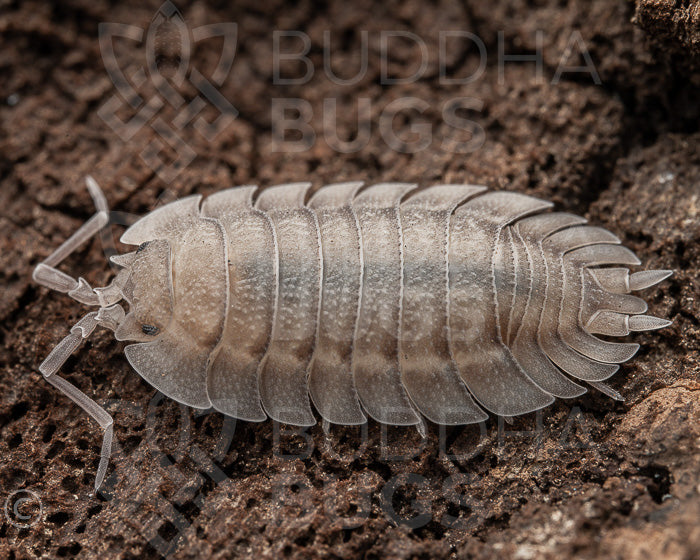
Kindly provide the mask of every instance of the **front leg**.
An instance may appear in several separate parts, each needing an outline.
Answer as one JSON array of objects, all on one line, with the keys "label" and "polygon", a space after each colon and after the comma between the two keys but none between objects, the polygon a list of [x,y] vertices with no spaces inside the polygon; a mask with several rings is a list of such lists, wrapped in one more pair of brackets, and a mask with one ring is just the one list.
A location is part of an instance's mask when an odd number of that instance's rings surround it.
[{"label": "front leg", "polygon": [[50,289],[65,293],[77,301],[89,305],[99,305],[100,302],[97,295],[82,277],[77,280],[56,268],[61,262],[104,228],[109,222],[109,214],[105,197],[100,188],[92,177],[87,176],[86,181],[88,189],[97,209],[97,213],[94,215],[60,246],[34,269],[33,278],[35,282]]},{"label": "front leg", "polygon": [[95,482],[95,490],[97,491],[103,482],[111,453],[111,447],[113,435],[113,418],[93,400],[65,379],[55,374],[82,341],[90,335],[98,324],[104,324],[109,327],[96,311],[86,314],[71,330],[70,334],[59,343],[39,367],[40,371],[46,380],[68,397],[89,414],[100,426],[104,431],[100,461]]}]

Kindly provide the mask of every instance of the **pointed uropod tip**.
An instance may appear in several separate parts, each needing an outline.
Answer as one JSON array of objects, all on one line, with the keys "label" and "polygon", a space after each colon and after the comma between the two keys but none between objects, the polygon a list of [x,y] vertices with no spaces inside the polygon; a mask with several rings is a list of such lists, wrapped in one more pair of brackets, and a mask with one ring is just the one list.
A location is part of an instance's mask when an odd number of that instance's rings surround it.
[{"label": "pointed uropod tip", "polygon": [[671,325],[674,321],[648,315],[635,315],[629,317],[629,328],[633,331],[643,331],[660,329]]},{"label": "pointed uropod tip", "polygon": [[630,275],[629,280],[630,291],[639,291],[653,286],[665,280],[674,274],[674,270],[659,269],[661,270],[651,270],[636,272]]}]

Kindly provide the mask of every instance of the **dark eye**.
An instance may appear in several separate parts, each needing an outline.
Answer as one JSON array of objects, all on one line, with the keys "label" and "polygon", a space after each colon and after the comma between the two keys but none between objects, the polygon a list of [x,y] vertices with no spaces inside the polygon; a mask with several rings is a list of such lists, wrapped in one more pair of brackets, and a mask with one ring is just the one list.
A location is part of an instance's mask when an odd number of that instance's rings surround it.
[{"label": "dark eye", "polygon": [[150,336],[157,334],[159,330],[156,326],[145,324],[143,324],[141,328],[143,333]]},{"label": "dark eye", "polygon": [[143,251],[147,247],[150,242],[147,241],[139,245],[136,251],[136,255],[137,254]]}]

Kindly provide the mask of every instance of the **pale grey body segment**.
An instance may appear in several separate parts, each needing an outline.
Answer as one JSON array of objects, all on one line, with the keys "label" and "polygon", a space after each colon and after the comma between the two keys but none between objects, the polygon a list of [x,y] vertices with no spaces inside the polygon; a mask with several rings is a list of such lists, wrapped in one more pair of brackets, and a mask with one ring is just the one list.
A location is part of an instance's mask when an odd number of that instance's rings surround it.
[{"label": "pale grey body segment", "polygon": [[[113,329],[117,339],[135,341],[124,350],[130,363],[148,382],[176,401],[198,408],[212,407],[228,415],[250,421],[274,420],[304,427],[316,423],[314,407],[325,423],[362,424],[369,417],[386,424],[423,426],[423,417],[440,424],[465,424],[486,420],[488,412],[509,417],[543,408],[557,397],[570,398],[584,393],[586,383],[616,398],[620,395],[602,383],[635,354],[639,345],[606,341],[593,335],[624,336],[632,331],[662,328],[670,321],[644,315],[647,305],[629,292],[652,286],[670,275],[670,271],[629,272],[625,267],[641,264],[610,231],[585,225],[584,218],[550,211],[551,204],[532,197],[469,185],[442,185],[421,189],[412,184],[390,183],[367,186],[354,182],[326,186],[310,195],[310,183],[279,185],[259,191],[251,186],[228,189],[206,198],[194,196],[171,203],[141,218],[121,237],[124,243],[139,246],[137,251],[112,258],[122,268],[109,287],[94,289],[54,268],[64,257],[106,224],[104,209],[35,270],[35,280],[101,310],[86,315],[40,367],[45,376],[99,421],[111,439],[111,419],[93,401],[53,374],[97,324]],[[99,207],[106,206],[96,184],[91,191]],[[122,299],[129,305],[127,314],[119,304]]]},{"label": "pale grey body segment", "polygon": [[319,190],[310,200],[308,205],[317,215],[322,243],[323,276],[317,345],[309,369],[308,386],[313,402],[323,417],[335,423],[350,425],[364,424],[366,419],[359,402],[351,365],[362,289],[363,269],[363,251],[358,218],[352,207],[352,201],[362,186],[362,182],[351,182]]},{"label": "pale grey body segment", "polygon": [[220,220],[226,233],[228,251],[229,289],[229,301],[226,327],[218,348],[213,353],[210,366],[207,373],[207,390],[213,406],[228,414],[248,421],[263,421],[266,417],[260,401],[258,382],[258,369],[267,349],[273,324],[277,298],[278,267],[276,238],[270,218],[263,212],[254,208],[252,202],[256,187],[241,187],[226,190],[206,198],[202,206],[202,214]]},{"label": "pale grey body segment", "polygon": [[456,185],[449,188],[437,186],[426,189],[413,196],[401,206],[401,221],[404,243],[403,301],[399,337],[399,348],[401,379],[416,407],[431,421],[446,424],[467,424],[486,419],[487,415],[474,402],[459,375],[450,350],[449,321],[449,276],[450,218],[457,205],[486,190],[482,187]]},{"label": "pale grey body segment", "polygon": [[[306,380],[308,367],[315,345],[318,329],[318,312],[320,300],[321,272],[321,253],[318,223],[315,214],[304,205],[305,195],[311,185],[306,182],[269,188],[261,193],[255,204],[257,208],[267,213],[273,224],[278,250],[278,273],[276,306],[270,340],[266,353],[262,360],[258,378],[263,407],[270,416],[278,421],[300,426],[313,425],[315,421],[311,408]],[[231,268],[236,269],[236,262],[231,262]],[[243,398],[254,398],[253,394]]]},{"label": "pale grey body segment", "polygon": [[414,425],[420,422],[401,380],[398,352],[398,334],[401,317],[403,262],[403,239],[399,206],[401,199],[414,189],[416,185],[392,183],[371,186],[358,195],[353,204],[360,225],[364,266],[360,308],[355,336],[355,345],[352,362],[353,376],[360,400],[370,416],[381,422],[399,425]]}]

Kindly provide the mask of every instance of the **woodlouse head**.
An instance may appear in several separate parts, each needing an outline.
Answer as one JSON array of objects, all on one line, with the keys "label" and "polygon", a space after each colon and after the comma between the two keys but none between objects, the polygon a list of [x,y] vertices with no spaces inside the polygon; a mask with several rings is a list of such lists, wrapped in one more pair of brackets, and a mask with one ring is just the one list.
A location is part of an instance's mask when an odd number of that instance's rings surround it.
[{"label": "woodlouse head", "polygon": [[122,257],[120,264],[126,265],[124,272],[127,276],[121,287],[122,296],[129,304],[129,311],[116,329],[115,335],[118,340],[148,341],[166,330],[172,318],[173,300],[170,247],[167,240],[155,240],[144,243],[134,252]]}]

